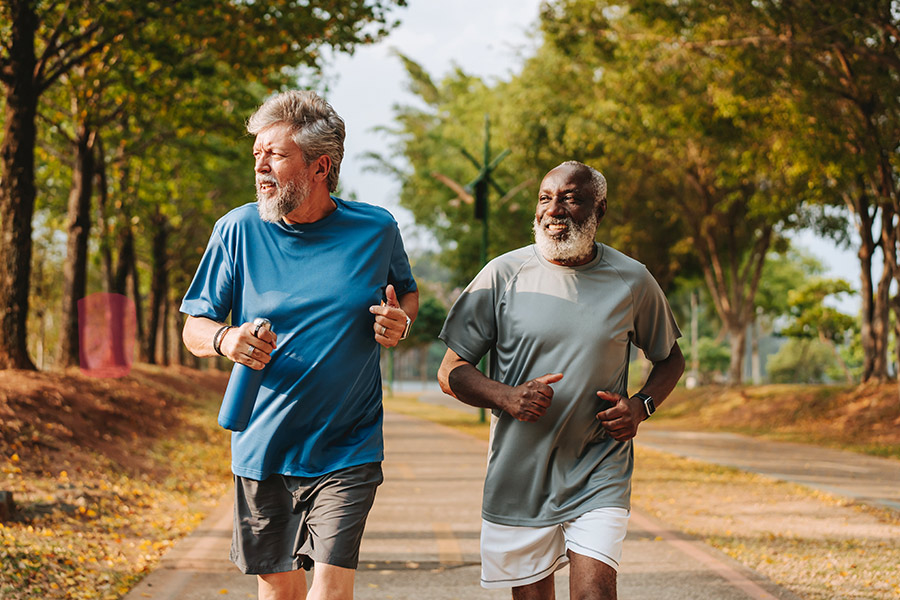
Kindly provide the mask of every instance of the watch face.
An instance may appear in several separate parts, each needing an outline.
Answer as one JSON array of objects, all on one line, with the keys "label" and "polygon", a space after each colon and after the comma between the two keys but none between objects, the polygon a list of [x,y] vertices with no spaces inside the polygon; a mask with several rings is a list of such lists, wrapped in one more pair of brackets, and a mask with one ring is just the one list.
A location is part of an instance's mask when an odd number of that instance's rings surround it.
[{"label": "watch face", "polygon": [[654,400],[650,395],[639,393],[635,395],[641,399],[644,405],[646,413],[648,417],[654,413],[656,409]]}]

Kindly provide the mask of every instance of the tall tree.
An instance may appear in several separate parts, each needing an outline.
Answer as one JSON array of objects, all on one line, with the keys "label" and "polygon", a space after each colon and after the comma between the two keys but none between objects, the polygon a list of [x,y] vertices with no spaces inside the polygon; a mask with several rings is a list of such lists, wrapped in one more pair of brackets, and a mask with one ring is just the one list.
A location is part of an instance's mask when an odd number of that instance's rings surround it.
[{"label": "tall tree", "polygon": [[754,299],[767,252],[782,231],[792,225],[792,215],[808,195],[804,167],[783,150],[784,124],[796,117],[765,77],[746,75],[739,61],[712,53],[700,55],[670,40],[694,36],[691,24],[672,25],[651,19],[625,5],[583,0],[562,0],[545,4],[541,22],[545,43],[539,52],[561,55],[557,69],[530,83],[552,92],[562,78],[574,92],[564,97],[571,108],[557,137],[559,150],[571,155],[587,146],[594,161],[610,165],[620,202],[635,207],[631,227],[673,242],[663,247],[676,254],[690,252],[695,256],[720,319],[727,330],[732,352],[729,379],[736,384],[742,381],[747,331],[755,317]]},{"label": "tall tree", "polygon": [[[891,287],[900,275],[897,246],[900,235],[900,187],[896,176],[900,161],[896,145],[900,135],[900,34],[900,12],[895,1],[852,0],[824,3],[814,0],[745,2],[730,0],[713,3],[690,0],[675,4],[659,0],[644,0],[635,4],[643,13],[681,28],[688,26],[695,35],[686,43],[683,38],[670,40],[693,48],[699,55],[711,52],[740,59],[748,72],[760,74],[774,82],[806,118],[790,142],[798,154],[807,154],[819,168],[819,176],[811,179],[838,205],[844,205],[851,212],[860,240],[858,251],[861,269],[862,337],[865,357],[863,379],[884,380],[888,375],[889,310],[900,310],[900,302],[891,298]],[[882,257],[880,281],[873,280],[873,261],[878,260],[877,249]]]}]

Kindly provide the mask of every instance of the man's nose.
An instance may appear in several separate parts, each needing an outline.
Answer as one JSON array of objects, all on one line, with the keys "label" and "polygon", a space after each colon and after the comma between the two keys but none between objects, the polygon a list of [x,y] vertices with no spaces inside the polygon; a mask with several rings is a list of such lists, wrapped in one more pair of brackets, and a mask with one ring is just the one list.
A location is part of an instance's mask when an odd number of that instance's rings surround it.
[{"label": "man's nose", "polygon": [[260,173],[266,173],[270,171],[270,167],[267,156],[263,154],[255,159],[255,172]]},{"label": "man's nose", "polygon": [[562,202],[559,201],[559,199],[553,198],[548,204],[545,212],[550,216],[554,217],[563,216],[566,214],[565,208]]}]

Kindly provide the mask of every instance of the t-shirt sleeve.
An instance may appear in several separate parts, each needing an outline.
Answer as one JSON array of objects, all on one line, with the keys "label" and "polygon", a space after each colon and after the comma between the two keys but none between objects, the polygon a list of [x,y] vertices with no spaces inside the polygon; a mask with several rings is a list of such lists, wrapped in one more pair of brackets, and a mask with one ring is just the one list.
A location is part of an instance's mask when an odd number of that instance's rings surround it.
[{"label": "t-shirt sleeve", "polygon": [[398,297],[417,289],[417,284],[412,274],[407,252],[406,254],[400,231],[395,221],[393,224],[395,236],[390,263],[388,277],[388,282],[393,285]]},{"label": "t-shirt sleeve", "polygon": [[492,274],[491,265],[487,265],[465,289],[450,309],[439,337],[452,350],[469,363],[476,364],[491,349],[497,339],[496,302],[496,281]]},{"label": "t-shirt sleeve", "polygon": [[180,307],[181,312],[191,316],[208,318],[218,321],[224,321],[230,312],[233,297],[234,269],[233,260],[223,240],[218,225],[213,231],[197,271]]},{"label": "t-shirt sleeve", "polygon": [[670,306],[659,284],[648,270],[643,269],[642,278],[636,292],[637,296],[635,310],[634,333],[634,344],[643,351],[649,361],[654,362],[661,361],[668,357],[675,342],[682,334],[676,322]]}]

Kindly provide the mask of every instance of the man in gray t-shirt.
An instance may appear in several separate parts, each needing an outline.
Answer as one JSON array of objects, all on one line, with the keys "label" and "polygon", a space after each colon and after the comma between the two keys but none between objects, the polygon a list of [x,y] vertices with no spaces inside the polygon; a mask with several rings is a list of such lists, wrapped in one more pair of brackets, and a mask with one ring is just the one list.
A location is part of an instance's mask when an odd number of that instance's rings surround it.
[{"label": "man in gray t-shirt", "polygon": [[[599,222],[606,212],[606,181],[596,169],[571,160],[550,171],[541,182],[534,226],[536,244],[507,253],[490,262],[471,282],[450,311],[440,337],[449,346],[438,375],[443,391],[470,405],[493,409],[494,423],[482,508],[482,586],[513,588],[513,598],[554,598],[553,572],[569,562],[572,598],[589,589],[605,598],[616,598],[616,573],[629,512],[634,438],[638,427],[672,391],[684,369],[684,359],[676,341],[681,334],[659,285],[642,264],[594,240]],[[628,398],[626,386],[631,344],[643,350],[653,367],[641,391]],[[490,377],[481,374],[474,366],[487,352],[491,352]]]}]

